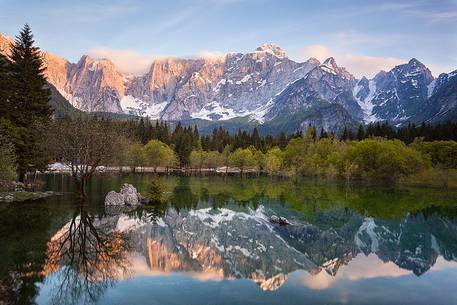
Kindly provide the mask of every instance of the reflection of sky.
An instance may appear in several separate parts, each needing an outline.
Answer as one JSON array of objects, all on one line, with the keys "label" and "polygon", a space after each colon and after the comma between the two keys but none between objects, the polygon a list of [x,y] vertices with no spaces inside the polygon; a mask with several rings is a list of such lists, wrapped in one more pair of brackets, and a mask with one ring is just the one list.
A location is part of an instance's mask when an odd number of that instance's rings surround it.
[{"label": "reflection of sky", "polygon": [[[304,271],[293,272],[283,286],[276,291],[264,291],[249,279],[233,280],[223,279],[220,275],[212,273],[184,272],[180,273],[166,273],[150,270],[144,258],[139,256],[132,256],[132,278],[119,281],[114,287],[108,289],[101,299],[99,304],[244,304],[407,304],[457,304],[457,294],[455,290],[455,280],[457,276],[457,263],[445,261],[441,256],[429,271],[419,277],[407,270],[402,269],[391,262],[384,263],[373,254],[366,256],[360,254],[346,266],[342,266],[335,277],[330,276],[324,270],[314,276]],[[37,303],[46,304],[54,283],[51,276],[41,288]]]}]

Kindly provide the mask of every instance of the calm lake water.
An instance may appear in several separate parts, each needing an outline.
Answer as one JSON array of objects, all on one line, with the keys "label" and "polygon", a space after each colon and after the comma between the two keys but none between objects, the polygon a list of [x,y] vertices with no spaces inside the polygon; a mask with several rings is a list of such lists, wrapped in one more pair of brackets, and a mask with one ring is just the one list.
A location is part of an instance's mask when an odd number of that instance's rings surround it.
[{"label": "calm lake water", "polygon": [[[168,191],[168,203],[162,206],[124,209],[105,208],[103,202],[105,194],[127,182],[132,184],[145,195],[153,176],[141,175],[95,177],[90,184],[88,197],[84,205],[76,205],[72,181],[66,175],[50,175],[42,178],[46,189],[61,191],[62,195],[38,201],[0,205],[0,304],[218,304],[417,304],[457,304],[457,192],[423,189],[400,189],[351,186],[311,182],[273,181],[265,177],[240,179],[236,177],[161,177]],[[285,216],[292,225],[282,226],[269,222],[270,215]]]}]

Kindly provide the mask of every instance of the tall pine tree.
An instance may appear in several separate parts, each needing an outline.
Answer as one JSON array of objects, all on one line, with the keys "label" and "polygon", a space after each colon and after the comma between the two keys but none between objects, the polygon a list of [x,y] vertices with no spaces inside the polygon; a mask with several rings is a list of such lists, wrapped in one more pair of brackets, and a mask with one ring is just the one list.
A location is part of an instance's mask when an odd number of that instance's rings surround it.
[{"label": "tall pine tree", "polygon": [[11,102],[14,109],[10,112],[11,121],[22,130],[20,137],[15,143],[18,160],[19,181],[25,182],[25,174],[29,171],[33,171],[44,168],[48,161],[42,145],[43,137],[41,133],[43,127],[49,125],[53,111],[49,103],[51,92],[44,74],[45,68],[39,48],[34,46],[33,35],[29,26],[26,24],[16,38],[15,43],[12,47],[11,58],[12,89],[14,93],[11,98]]},{"label": "tall pine tree", "polygon": [[0,118],[8,119],[10,114],[13,110],[12,107],[10,97],[11,99],[11,65],[9,61],[5,56],[0,53]]}]

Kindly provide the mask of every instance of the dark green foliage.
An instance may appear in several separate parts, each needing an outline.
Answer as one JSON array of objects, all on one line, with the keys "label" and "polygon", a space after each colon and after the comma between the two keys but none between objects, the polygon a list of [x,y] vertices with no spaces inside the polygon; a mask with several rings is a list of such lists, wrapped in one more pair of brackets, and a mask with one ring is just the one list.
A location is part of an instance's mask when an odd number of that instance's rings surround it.
[{"label": "dark green foliage", "polygon": [[49,87],[44,75],[45,69],[39,48],[35,47],[30,27],[26,24],[16,39],[15,44],[11,46],[11,56],[8,61],[5,57],[0,57],[0,93],[0,106],[3,122],[10,122],[10,138],[15,146],[20,180],[24,182],[25,174],[30,171],[40,170],[45,168],[49,160],[45,150],[45,146],[43,134],[50,122],[53,110],[49,103],[51,94]]},{"label": "dark green foliage", "polygon": [[11,142],[5,135],[0,134],[0,182],[3,181],[9,182],[15,179],[16,173],[16,158],[14,145]]},{"label": "dark green foliage", "polygon": [[10,100],[12,93],[11,86],[12,88],[11,71],[11,64],[7,58],[0,53],[0,117],[7,118],[14,109]]},{"label": "dark green foliage", "polygon": [[188,166],[190,163],[190,155],[193,149],[199,145],[199,141],[198,134],[196,136],[190,126],[186,127],[182,127],[179,122],[171,136],[171,141],[174,146],[174,150],[179,160],[181,166]]},{"label": "dark green foliage", "polygon": [[356,137],[359,141],[365,138],[365,132],[364,128],[362,124],[360,124],[358,129]]},{"label": "dark green foliage", "polygon": [[320,139],[324,138],[328,138],[328,133],[322,128],[320,132]]},{"label": "dark green foliage", "polygon": [[343,140],[361,140],[372,137],[381,137],[391,139],[399,139],[408,144],[413,142],[415,138],[422,137],[425,141],[446,140],[457,140],[457,123],[450,122],[434,125],[423,123],[418,127],[414,124],[410,124],[405,127],[395,128],[389,125],[388,122],[377,122],[368,124],[364,129],[364,125],[359,125],[357,132],[355,137],[350,128],[345,128],[340,137]]},{"label": "dark green foliage", "polygon": [[15,123],[20,126],[29,126],[30,122],[39,121],[49,121],[53,112],[53,110],[49,104],[51,93],[44,74],[45,68],[40,52],[39,48],[35,47],[32,33],[30,27],[26,24],[16,39],[15,43],[12,47],[11,62],[12,88],[14,92],[11,100],[15,111],[10,113]]}]

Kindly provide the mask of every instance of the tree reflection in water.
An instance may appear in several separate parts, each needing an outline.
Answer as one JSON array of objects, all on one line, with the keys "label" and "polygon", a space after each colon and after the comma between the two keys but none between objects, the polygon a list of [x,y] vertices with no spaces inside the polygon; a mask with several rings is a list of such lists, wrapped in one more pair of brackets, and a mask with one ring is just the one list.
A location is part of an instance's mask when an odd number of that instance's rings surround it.
[{"label": "tree reflection in water", "polygon": [[70,304],[81,303],[86,304],[96,302],[106,289],[114,284],[117,279],[128,277],[128,255],[130,248],[128,235],[115,229],[118,217],[96,218],[87,212],[83,203],[80,202],[70,222],[65,225],[48,243],[47,258],[46,264],[44,269],[47,274],[53,273],[52,280],[55,284],[52,290],[52,304]]}]

